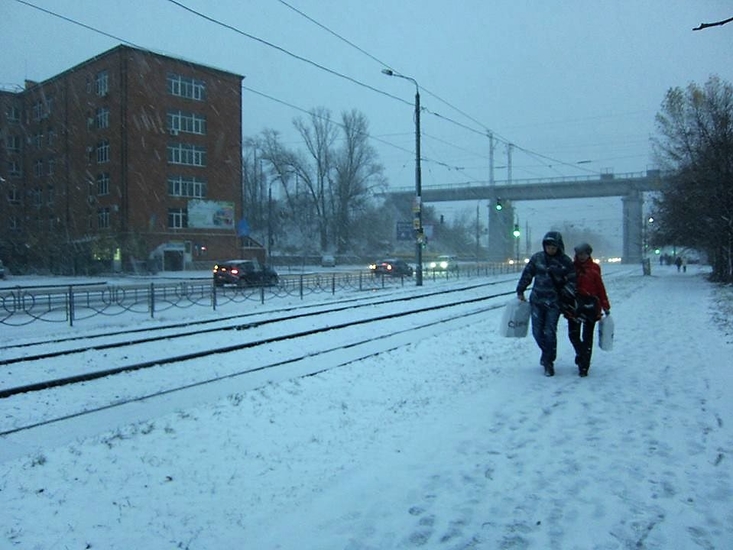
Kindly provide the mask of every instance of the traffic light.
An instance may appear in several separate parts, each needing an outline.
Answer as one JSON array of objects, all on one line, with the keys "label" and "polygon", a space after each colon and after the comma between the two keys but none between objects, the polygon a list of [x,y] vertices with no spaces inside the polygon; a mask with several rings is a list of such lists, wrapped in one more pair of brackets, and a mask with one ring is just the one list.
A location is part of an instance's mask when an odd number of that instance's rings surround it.
[{"label": "traffic light", "polygon": [[521,234],[520,229],[518,224],[515,224],[514,226],[513,235],[515,238],[519,238]]},{"label": "traffic light", "polygon": [[497,199],[495,204],[495,208],[497,211],[501,211],[503,208],[502,199]]}]

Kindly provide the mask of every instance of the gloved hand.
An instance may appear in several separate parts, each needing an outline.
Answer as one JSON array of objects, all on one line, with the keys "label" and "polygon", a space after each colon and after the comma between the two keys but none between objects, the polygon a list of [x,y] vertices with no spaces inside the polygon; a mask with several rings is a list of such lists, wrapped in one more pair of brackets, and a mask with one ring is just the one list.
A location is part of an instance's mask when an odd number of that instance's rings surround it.
[{"label": "gloved hand", "polygon": [[610,314],[610,307],[609,309],[605,309],[604,312],[606,316],[609,316]]},{"label": "gloved hand", "polygon": [[519,292],[518,291],[517,296],[520,301],[526,301],[524,294],[524,292]]}]

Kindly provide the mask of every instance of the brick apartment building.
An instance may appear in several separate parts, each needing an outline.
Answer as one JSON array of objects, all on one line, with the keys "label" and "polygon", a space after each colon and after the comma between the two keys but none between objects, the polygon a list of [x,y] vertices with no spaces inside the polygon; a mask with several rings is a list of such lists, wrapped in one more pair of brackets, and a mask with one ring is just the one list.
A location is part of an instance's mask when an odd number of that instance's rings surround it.
[{"label": "brick apartment building", "polygon": [[242,215],[241,164],[241,90],[242,76],[121,45],[45,81],[27,82],[23,91],[0,91],[0,260],[19,271],[43,269],[56,273],[88,273],[96,270],[133,271],[152,267],[168,270],[187,269],[191,264],[247,256],[235,228]]}]

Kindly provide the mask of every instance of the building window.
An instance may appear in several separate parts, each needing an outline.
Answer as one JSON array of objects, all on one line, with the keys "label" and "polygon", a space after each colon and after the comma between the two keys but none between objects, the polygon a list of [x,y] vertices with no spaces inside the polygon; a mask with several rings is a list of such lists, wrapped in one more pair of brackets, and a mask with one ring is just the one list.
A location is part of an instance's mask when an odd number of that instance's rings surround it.
[{"label": "building window", "polygon": [[19,161],[15,160],[10,160],[8,163],[8,170],[9,176],[14,178],[21,177],[22,175],[21,165]]},{"label": "building window", "polygon": [[14,135],[10,135],[7,139],[7,143],[6,147],[9,152],[17,153],[21,153],[22,144],[22,140],[20,136]]},{"label": "building window", "polygon": [[33,121],[39,121],[46,117],[46,111],[43,101],[36,101],[32,106],[31,113]]},{"label": "building window", "polygon": [[9,230],[13,231],[17,231],[20,229],[20,225],[19,218],[14,216],[9,217],[9,222],[8,226]]},{"label": "building window", "polygon": [[180,132],[202,135],[206,135],[207,128],[206,117],[192,113],[185,113],[181,111],[168,111],[167,116],[168,129],[171,135],[176,135]]},{"label": "building window", "polygon": [[33,173],[35,177],[39,177],[43,175],[43,161],[42,159],[38,159],[33,162]]},{"label": "building window", "polygon": [[12,187],[8,189],[8,193],[7,197],[10,204],[15,205],[21,205],[21,199],[20,194],[17,188]]},{"label": "building window", "polygon": [[109,128],[109,116],[110,112],[108,107],[104,107],[96,109],[96,128],[100,129]]},{"label": "building window", "polygon": [[172,176],[168,178],[168,194],[171,196],[191,198],[205,198],[207,193],[207,181],[192,177]]},{"label": "building window", "polygon": [[19,107],[11,105],[7,107],[7,118],[9,122],[15,123],[19,123],[21,120],[21,111]]},{"label": "building window", "polygon": [[51,127],[49,127],[47,131],[47,143],[50,147],[54,142],[57,136],[55,129]]},{"label": "building window", "polygon": [[95,76],[95,91],[96,95],[103,97],[107,95],[109,91],[108,72],[106,70],[98,72]]},{"label": "building window", "polygon": [[47,205],[53,205],[53,204],[55,200],[55,190],[53,186],[48,186],[47,189]]},{"label": "building window", "polygon": [[97,144],[96,151],[96,157],[97,163],[105,163],[109,162],[110,158],[110,146],[108,140],[103,140]]},{"label": "building window", "polygon": [[109,193],[110,177],[109,173],[103,173],[97,175],[96,179],[97,187],[97,195],[99,196],[104,195],[108,195]]},{"label": "building window", "polygon": [[168,211],[168,227],[176,229],[179,228],[184,228],[188,227],[187,222],[187,213],[186,209],[174,208],[170,208]]},{"label": "building window", "polygon": [[35,148],[38,149],[42,148],[44,143],[44,136],[43,132],[37,132],[33,137],[33,143]]},{"label": "building window", "polygon": [[108,206],[103,208],[99,208],[97,212],[98,224],[98,228],[103,229],[110,227],[110,210]]},{"label": "building window", "polygon": [[201,101],[205,100],[206,96],[206,87],[204,82],[199,80],[184,77],[173,73],[167,75],[167,81],[168,93],[175,96]]},{"label": "building window", "polygon": [[177,143],[179,144],[168,145],[167,150],[167,156],[169,164],[175,164],[196,166],[205,167],[207,158],[206,148],[190,145]]},{"label": "building window", "polygon": [[53,176],[55,172],[55,159],[54,157],[50,157],[47,162],[47,172],[46,172],[48,176]]},{"label": "building window", "polygon": [[42,189],[40,188],[34,188],[31,192],[31,197],[32,205],[36,207],[40,207],[42,204]]}]

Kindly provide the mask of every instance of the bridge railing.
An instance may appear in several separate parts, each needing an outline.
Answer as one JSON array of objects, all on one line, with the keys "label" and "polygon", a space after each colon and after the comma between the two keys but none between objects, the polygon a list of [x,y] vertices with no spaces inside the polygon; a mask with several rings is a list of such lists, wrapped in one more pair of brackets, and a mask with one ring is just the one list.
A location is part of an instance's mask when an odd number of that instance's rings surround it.
[{"label": "bridge railing", "polygon": [[[656,176],[663,176],[662,172],[658,170],[646,170],[646,171],[615,174],[613,173],[590,175],[548,177],[540,178],[532,178],[505,180],[496,180],[493,185],[500,186],[527,185],[544,185],[556,183],[566,183],[570,182],[579,183],[585,183],[602,182],[612,180],[637,179],[643,179]],[[422,190],[447,190],[459,188],[462,189],[476,187],[485,187],[491,185],[488,181],[468,181],[447,184],[431,185],[423,185]],[[414,193],[414,186],[410,187],[404,187],[392,188],[388,193]]]}]

